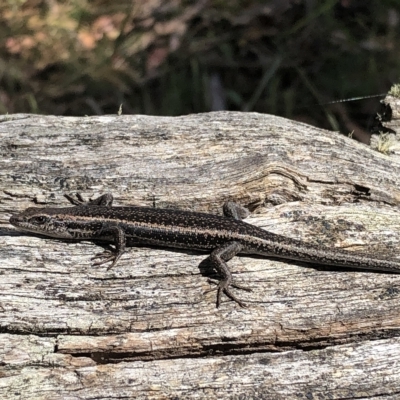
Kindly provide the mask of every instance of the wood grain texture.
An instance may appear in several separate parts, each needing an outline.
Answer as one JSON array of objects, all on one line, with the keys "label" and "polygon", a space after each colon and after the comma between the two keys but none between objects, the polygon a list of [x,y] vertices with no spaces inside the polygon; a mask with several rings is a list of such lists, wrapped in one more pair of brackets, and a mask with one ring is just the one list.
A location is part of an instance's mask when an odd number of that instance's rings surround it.
[{"label": "wood grain texture", "polygon": [[[246,355],[224,355],[200,358],[185,358],[148,361],[123,362],[112,364],[97,365],[88,357],[74,357],[58,354],[51,354],[51,350],[43,350],[43,357],[39,357],[35,350],[50,348],[51,339],[41,339],[32,336],[24,338],[18,337],[19,343],[13,341],[13,345],[18,347],[20,353],[27,351],[25,357],[18,356],[17,352],[11,355],[8,370],[0,376],[0,391],[10,400],[23,398],[52,400],[65,399],[129,398],[148,399],[167,399],[171,398],[188,399],[216,399],[227,398],[240,399],[244,398],[285,400],[290,399],[349,399],[353,398],[396,399],[400,392],[400,342],[399,338],[341,345],[312,351],[293,350],[279,353],[260,352]],[[0,344],[14,339],[2,336]]]},{"label": "wood grain texture", "polygon": [[91,266],[90,258],[102,248],[90,242],[70,243],[16,233],[8,223],[9,215],[30,206],[66,206],[63,193],[80,192],[87,197],[111,191],[117,204],[165,207],[220,213],[224,201],[235,200],[254,211],[246,221],[271,231],[306,241],[389,258],[399,258],[400,222],[400,166],[396,152],[385,155],[343,136],[273,116],[250,113],[220,112],[179,117],[115,116],[76,118],[17,115],[3,117],[0,126],[0,260],[0,392],[11,398],[70,399],[135,397],[140,398],[219,398],[223,397],[298,398],[389,397],[400,393],[400,275],[311,266],[258,257],[237,257],[228,263],[238,282],[255,287],[252,293],[238,293],[250,306],[244,310],[225,298],[219,310],[215,308],[215,291],[207,279],[212,273],[205,254],[152,248],[130,248],[113,270]]}]

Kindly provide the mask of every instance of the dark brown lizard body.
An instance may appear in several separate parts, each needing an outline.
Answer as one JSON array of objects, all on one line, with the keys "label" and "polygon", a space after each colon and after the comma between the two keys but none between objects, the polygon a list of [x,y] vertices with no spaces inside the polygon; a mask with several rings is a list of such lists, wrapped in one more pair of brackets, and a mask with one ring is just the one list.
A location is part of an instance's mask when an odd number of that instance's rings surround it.
[{"label": "dark brown lizard body", "polygon": [[68,239],[97,239],[115,243],[115,251],[102,253],[101,258],[95,265],[111,262],[110,268],[114,266],[124,251],[127,239],[134,244],[151,245],[176,248],[192,249],[211,252],[210,259],[221,277],[218,287],[217,307],[220,303],[222,291],[241,306],[245,305],[230,291],[230,286],[248,290],[232,281],[232,276],[226,262],[237,254],[256,254],[326,265],[340,266],[400,273],[400,262],[367,257],[328,247],[317,246],[266,231],[240,220],[245,214],[244,208],[228,202],[224,209],[225,216],[166,209],[138,207],[112,207],[112,195],[104,195],[86,204],[79,195],[78,200],[66,196],[76,206],[65,208],[29,208],[23,212],[11,217],[10,222],[21,229],[53,237]]}]

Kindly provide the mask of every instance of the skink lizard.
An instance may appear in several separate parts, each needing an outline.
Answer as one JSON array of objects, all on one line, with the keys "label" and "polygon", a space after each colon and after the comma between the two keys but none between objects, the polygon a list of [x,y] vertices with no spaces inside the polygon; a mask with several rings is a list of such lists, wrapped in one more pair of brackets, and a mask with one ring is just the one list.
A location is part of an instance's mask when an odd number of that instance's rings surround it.
[{"label": "skink lizard", "polygon": [[68,195],[64,196],[75,206],[64,208],[29,208],[18,214],[13,215],[10,219],[11,224],[23,230],[61,239],[100,240],[113,243],[116,248],[112,251],[106,251],[95,256],[99,260],[92,265],[100,265],[110,262],[108,269],[114,267],[125,250],[126,242],[136,244],[199,250],[210,252],[209,258],[221,278],[217,288],[217,307],[220,306],[222,292],[244,308],[245,304],[232,293],[231,287],[247,290],[252,290],[234,282],[227,262],[237,254],[255,254],[318,264],[375,270],[400,273],[400,262],[368,257],[328,247],[318,246],[269,232],[240,220],[248,214],[247,210],[237,204],[230,202],[224,205],[224,216],[177,210],[140,207],[120,207],[112,206],[113,198],[112,194],[106,194],[86,203],[78,193],[76,199]]}]

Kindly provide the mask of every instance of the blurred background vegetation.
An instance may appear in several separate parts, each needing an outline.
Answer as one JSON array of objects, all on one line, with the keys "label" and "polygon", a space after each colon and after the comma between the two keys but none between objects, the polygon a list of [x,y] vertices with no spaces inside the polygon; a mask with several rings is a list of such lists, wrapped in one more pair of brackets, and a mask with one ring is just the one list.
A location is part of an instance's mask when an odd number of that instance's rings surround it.
[{"label": "blurred background vegetation", "polygon": [[23,112],[62,115],[116,114],[121,104],[123,114],[179,115],[217,110],[253,111],[279,115],[348,134],[352,132],[362,140],[379,107],[379,98],[322,106],[317,104],[344,98],[384,93],[399,80],[400,62],[400,0],[228,0],[123,0],[116,2],[101,0],[3,0],[0,5],[0,37],[3,44],[0,48],[0,113]]}]

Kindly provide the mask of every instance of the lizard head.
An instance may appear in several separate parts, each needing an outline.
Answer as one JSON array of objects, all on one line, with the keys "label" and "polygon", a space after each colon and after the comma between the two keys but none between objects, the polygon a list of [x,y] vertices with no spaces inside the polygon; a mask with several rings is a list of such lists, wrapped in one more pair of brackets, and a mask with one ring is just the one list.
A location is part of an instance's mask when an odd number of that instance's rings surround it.
[{"label": "lizard head", "polygon": [[69,239],[73,238],[68,230],[64,221],[55,214],[53,215],[43,209],[37,208],[29,208],[20,213],[12,215],[9,222],[16,227],[26,231],[37,233],[47,236]]}]

